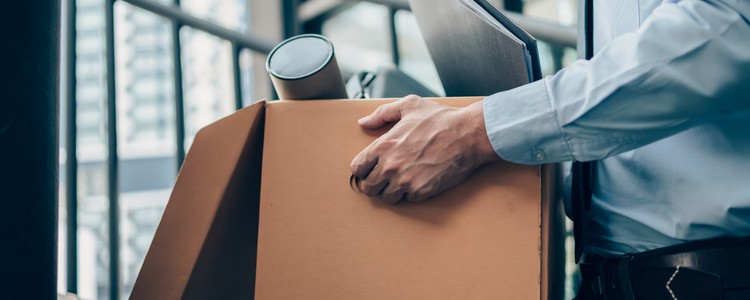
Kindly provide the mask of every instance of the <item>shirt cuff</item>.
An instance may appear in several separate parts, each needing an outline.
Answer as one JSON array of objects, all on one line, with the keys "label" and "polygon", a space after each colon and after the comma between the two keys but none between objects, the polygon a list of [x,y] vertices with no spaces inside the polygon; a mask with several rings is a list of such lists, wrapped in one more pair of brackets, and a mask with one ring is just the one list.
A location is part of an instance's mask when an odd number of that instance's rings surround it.
[{"label": "shirt cuff", "polygon": [[483,110],[487,134],[492,145],[497,154],[504,160],[522,164],[538,164],[560,162],[573,160],[572,153],[563,131],[557,118],[557,114],[550,104],[546,88],[546,78],[520,87],[486,97],[483,102]]}]

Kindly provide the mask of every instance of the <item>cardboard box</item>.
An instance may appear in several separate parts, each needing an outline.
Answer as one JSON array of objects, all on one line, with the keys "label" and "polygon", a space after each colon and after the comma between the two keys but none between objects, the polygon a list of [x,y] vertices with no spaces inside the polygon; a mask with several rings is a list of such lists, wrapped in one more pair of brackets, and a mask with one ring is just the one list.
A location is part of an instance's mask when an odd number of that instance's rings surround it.
[{"label": "cardboard box", "polygon": [[[370,131],[359,128],[355,121],[390,100],[336,100],[332,101],[295,101],[259,102],[202,129],[198,134],[188,154],[132,293],[131,299],[401,299],[556,299],[562,283],[549,275],[559,271],[560,261],[550,261],[551,245],[562,245],[552,235],[560,215],[556,205],[549,205],[554,198],[555,168],[497,162],[480,168],[464,183],[424,203],[403,203],[390,206],[353,191],[349,184],[351,158],[386,130]],[[465,106],[482,98],[434,99],[448,105]]]}]

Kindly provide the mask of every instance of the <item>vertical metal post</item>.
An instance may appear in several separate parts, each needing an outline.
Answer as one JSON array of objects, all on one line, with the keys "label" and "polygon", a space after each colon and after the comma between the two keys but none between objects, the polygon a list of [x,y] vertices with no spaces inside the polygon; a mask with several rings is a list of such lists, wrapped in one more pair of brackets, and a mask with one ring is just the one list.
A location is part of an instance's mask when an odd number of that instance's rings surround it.
[{"label": "vertical metal post", "polygon": [[[172,20],[173,63],[175,110],[176,151],[177,170],[179,171],[184,160],[185,156],[185,150],[184,146],[185,136],[185,124],[183,88],[182,67],[180,30],[183,24],[176,20]],[[179,6],[180,4],[180,0],[174,0],[174,5]]]},{"label": "vertical metal post", "polygon": [[561,46],[554,44],[549,44],[550,48],[550,53],[552,57],[554,72],[556,72],[562,69],[563,67],[562,61],[564,54],[564,48]]},{"label": "vertical metal post", "polygon": [[109,219],[108,220],[109,242],[109,284],[110,300],[116,300],[120,298],[119,248],[119,191],[118,172],[119,162],[117,144],[116,98],[115,73],[115,51],[114,8],[115,0],[107,0],[105,5],[106,57],[107,91],[107,109],[108,173]]},{"label": "vertical metal post", "polygon": [[77,87],[76,68],[77,54],[76,15],[76,0],[66,0],[66,41],[67,45],[66,54],[66,93],[65,97],[66,111],[66,123],[65,127],[66,137],[66,184],[65,188],[67,221],[66,226],[66,273],[67,291],[71,293],[77,293],[78,262],[77,258],[78,250],[78,241],[77,237],[78,225],[78,185],[77,132]]},{"label": "vertical metal post", "polygon": [[0,1],[0,69],[0,170],[0,261],[0,299],[55,299],[57,289],[57,243],[59,156],[59,87],[60,21],[61,13],[60,0],[34,1]]},{"label": "vertical metal post", "polygon": [[235,106],[236,110],[238,110],[244,107],[243,103],[243,99],[241,82],[240,61],[240,57],[241,49],[235,42],[231,43],[232,67],[232,73],[234,85]]},{"label": "vertical metal post", "polygon": [[397,11],[397,9],[391,6],[390,5],[388,9],[389,13],[388,16],[389,30],[391,45],[392,61],[397,67],[400,63],[400,60],[397,31],[395,19]]},{"label": "vertical metal post", "polygon": [[282,0],[282,12],[283,28],[284,38],[288,38],[297,35],[300,31],[299,24],[297,16],[297,7],[300,0]]}]

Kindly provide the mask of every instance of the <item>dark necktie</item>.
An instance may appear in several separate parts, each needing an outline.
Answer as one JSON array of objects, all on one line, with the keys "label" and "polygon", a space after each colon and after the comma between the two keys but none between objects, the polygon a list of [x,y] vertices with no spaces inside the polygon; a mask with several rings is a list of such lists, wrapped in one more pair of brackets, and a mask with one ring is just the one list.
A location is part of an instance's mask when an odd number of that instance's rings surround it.
[{"label": "dark necktie", "polygon": [[[586,219],[586,213],[590,209],[592,196],[594,174],[596,165],[594,161],[584,162],[574,161],[572,167],[572,185],[571,189],[572,193],[571,197],[572,203],[572,217],[574,224],[575,256],[575,262],[578,263],[582,255],[584,243],[583,233],[585,229]],[[584,0],[584,33],[585,41],[584,45],[585,59],[591,59],[593,55],[593,0]]]}]

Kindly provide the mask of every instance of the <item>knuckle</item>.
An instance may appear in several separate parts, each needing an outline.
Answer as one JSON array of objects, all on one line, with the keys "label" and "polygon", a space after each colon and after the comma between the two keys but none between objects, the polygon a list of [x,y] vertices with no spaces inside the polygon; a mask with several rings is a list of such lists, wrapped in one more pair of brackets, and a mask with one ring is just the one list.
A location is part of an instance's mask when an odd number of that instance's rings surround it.
[{"label": "knuckle", "polygon": [[371,150],[372,153],[377,154],[382,154],[382,153],[387,151],[394,147],[395,143],[393,140],[385,138],[386,139],[380,139],[375,142]]},{"label": "knuckle", "polygon": [[426,198],[430,198],[435,196],[439,194],[441,192],[437,188],[433,186],[430,186],[426,188],[424,192]]},{"label": "knuckle", "polygon": [[434,182],[429,182],[422,187],[423,192],[427,195],[429,196],[434,194],[437,190],[438,185]]},{"label": "knuckle", "polygon": [[364,179],[368,175],[368,171],[371,169],[367,167],[370,165],[365,163],[367,162],[363,159],[358,159],[360,160],[353,161],[350,167],[351,167],[351,171],[354,176]]},{"label": "knuckle", "polygon": [[406,192],[409,193],[414,191],[413,186],[413,178],[410,176],[401,176],[397,181],[397,185],[401,188]]},{"label": "knuckle", "polygon": [[404,194],[404,189],[401,187],[391,183],[383,192],[380,199],[383,203],[391,204],[395,204],[399,202],[403,198]]},{"label": "knuckle", "polygon": [[376,153],[380,153],[385,151],[392,147],[392,143],[389,139],[385,138],[377,141],[378,142],[374,145],[373,149]]},{"label": "knuckle", "polygon": [[369,196],[371,196],[376,195],[379,191],[377,190],[377,186],[371,182],[367,181],[364,182],[363,181],[361,185],[362,193]]},{"label": "knuckle", "polygon": [[398,173],[400,165],[391,160],[389,160],[382,163],[381,167],[382,173],[387,176],[392,176]]},{"label": "knuckle", "polygon": [[401,100],[403,104],[402,109],[402,110],[406,112],[410,111],[421,104],[422,100],[423,101],[421,97],[412,94],[405,97]]},{"label": "knuckle", "polygon": [[421,98],[420,96],[414,94],[410,94],[403,98],[405,102],[417,102],[422,99]]},{"label": "knuckle", "polygon": [[379,114],[383,112],[386,109],[387,105],[388,104],[386,104],[378,106],[374,112],[375,114]]},{"label": "knuckle", "polygon": [[415,201],[417,202],[421,202],[426,200],[430,198],[432,194],[432,189],[428,187],[424,187],[419,189],[415,192]]}]

